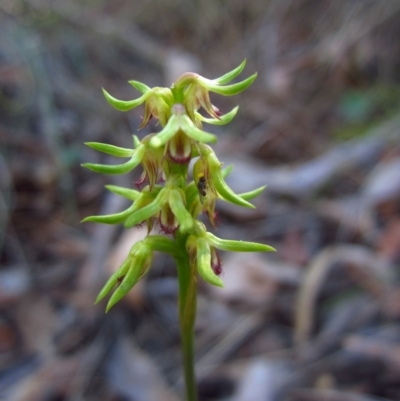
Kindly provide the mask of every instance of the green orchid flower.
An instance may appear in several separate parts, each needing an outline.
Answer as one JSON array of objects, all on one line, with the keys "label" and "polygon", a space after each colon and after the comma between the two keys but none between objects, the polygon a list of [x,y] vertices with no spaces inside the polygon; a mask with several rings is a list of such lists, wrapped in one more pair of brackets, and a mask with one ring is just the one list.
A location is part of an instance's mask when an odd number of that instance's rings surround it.
[{"label": "green orchid flower", "polygon": [[141,83],[133,80],[128,82],[143,94],[142,96],[135,100],[127,101],[118,100],[112,96],[103,88],[103,93],[107,101],[115,108],[120,111],[128,111],[144,103],[145,105],[145,111],[140,128],[144,128],[150,120],[153,117],[159,120],[162,126],[165,126],[170,116],[169,110],[173,104],[173,96],[171,90],[167,88],[162,88],[156,87],[152,89]]},{"label": "green orchid flower", "polygon": [[205,226],[197,222],[197,230],[196,234],[189,235],[187,239],[186,246],[191,263],[195,264],[198,272],[203,279],[213,285],[223,287],[223,283],[219,276],[222,272],[221,261],[215,249],[226,251],[243,252],[267,252],[276,251],[272,246],[251,242],[228,240],[221,239],[206,231]]}]

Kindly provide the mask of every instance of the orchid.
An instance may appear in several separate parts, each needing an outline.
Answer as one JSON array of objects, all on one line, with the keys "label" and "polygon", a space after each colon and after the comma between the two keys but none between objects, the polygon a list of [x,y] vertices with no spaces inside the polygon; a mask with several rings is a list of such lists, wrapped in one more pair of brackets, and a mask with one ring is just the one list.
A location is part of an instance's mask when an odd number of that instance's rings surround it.
[{"label": "orchid", "polygon": [[[145,276],[150,269],[155,251],[166,253],[176,260],[179,285],[179,312],[187,401],[197,400],[194,371],[193,334],[196,310],[197,276],[212,285],[223,287],[221,276],[222,262],[217,250],[244,252],[269,252],[275,249],[265,244],[221,239],[212,234],[198,218],[201,213],[206,212],[212,225],[216,225],[215,212],[216,202],[219,200],[243,207],[254,208],[250,201],[263,191],[265,186],[244,194],[237,194],[227,185],[225,178],[232,171],[230,167],[223,169],[223,165],[209,144],[216,144],[217,136],[203,130],[203,124],[222,125],[229,123],[238,111],[237,107],[224,115],[211,103],[210,92],[226,96],[238,94],[252,84],[257,74],[237,83],[226,85],[243,71],[245,64],[244,60],[237,68],[213,81],[194,73],[187,73],[178,78],[170,88],[151,88],[137,81],[128,81],[142,95],[136,99],[126,101],[117,99],[103,89],[106,100],[117,110],[128,111],[144,103],[145,112],[140,128],[144,127],[153,118],[159,121],[161,128],[159,132],[150,134],[141,139],[134,135],[132,148],[123,148],[108,144],[93,142],[85,143],[91,148],[116,157],[129,159],[125,163],[113,165],[87,163],[82,166],[98,173],[109,174],[126,174],[141,164],[144,172],[136,183],[138,190],[111,185],[105,186],[108,190],[133,202],[126,210],[110,215],[86,217],[84,221],[108,224],[122,224],[129,228],[145,223],[148,230],[146,238],[133,245],[126,259],[119,268],[109,279],[95,302],[99,302],[112,292],[106,308],[107,312],[127,294],[136,283]],[[211,118],[207,118],[198,112],[202,108]],[[153,234],[153,230],[157,225],[162,234]]]}]

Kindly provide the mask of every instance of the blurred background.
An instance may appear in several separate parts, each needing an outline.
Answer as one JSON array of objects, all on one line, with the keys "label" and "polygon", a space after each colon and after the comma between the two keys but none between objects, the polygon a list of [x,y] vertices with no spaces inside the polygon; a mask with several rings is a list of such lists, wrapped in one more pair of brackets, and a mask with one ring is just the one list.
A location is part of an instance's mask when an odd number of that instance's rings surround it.
[{"label": "blurred background", "polygon": [[140,107],[124,114],[111,108],[102,96],[101,86],[117,98],[129,100],[139,96],[126,80],[136,79],[150,86],[169,86],[182,72],[193,71],[214,79],[248,59],[242,78],[258,72],[257,82],[244,93],[230,99],[212,95],[212,101],[224,113],[239,105],[238,115],[230,126],[206,128],[218,134],[217,154],[226,165],[235,164],[228,183],[239,193],[266,184],[268,188],[255,202],[257,210],[246,210],[219,202],[217,236],[263,242],[278,248],[276,254],[222,254],[224,290],[200,282],[196,333],[197,367],[200,401],[353,401],[400,400],[400,18],[400,2],[391,0],[211,0],[0,0],[0,400],[15,401],[181,401],[182,389],[175,267],[170,259],[158,255],[148,276],[108,314],[104,314],[105,304],[92,305],[99,289],[125,257],[131,245],[145,234],[142,230],[78,223],[87,215],[116,213],[127,206],[120,198],[105,191],[104,184],[132,186],[141,171],[119,177],[101,176],[80,167],[81,162],[117,162],[82,145],[86,140],[130,147],[134,132],[141,137],[160,128],[151,124],[137,133],[143,111]]}]

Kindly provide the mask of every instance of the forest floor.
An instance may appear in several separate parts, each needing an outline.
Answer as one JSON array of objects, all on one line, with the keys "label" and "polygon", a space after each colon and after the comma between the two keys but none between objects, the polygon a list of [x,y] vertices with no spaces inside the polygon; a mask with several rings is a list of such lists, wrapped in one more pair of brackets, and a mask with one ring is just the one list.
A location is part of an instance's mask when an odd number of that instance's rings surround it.
[{"label": "forest floor", "polygon": [[248,59],[243,77],[258,71],[257,82],[243,94],[231,98],[211,97],[224,113],[239,105],[238,115],[230,125],[213,129],[219,138],[216,150],[226,165],[235,165],[228,184],[240,193],[265,184],[268,188],[255,200],[256,210],[245,210],[218,203],[218,237],[264,242],[278,249],[274,254],[222,254],[224,290],[200,281],[196,333],[196,367],[200,401],[357,401],[400,400],[400,42],[400,3],[389,0],[318,1],[314,0],[225,1],[73,0],[3,0],[0,7],[0,399],[10,401],[173,401],[182,399],[182,389],[176,272],[172,261],[158,254],[148,275],[107,315],[104,304],[92,305],[100,288],[124,259],[131,245],[145,234],[141,228],[124,231],[119,227],[79,223],[87,215],[117,213],[127,205],[104,189],[105,184],[132,186],[142,171],[120,177],[101,176],[80,167],[82,162],[104,162],[104,158],[82,143],[90,141],[130,147],[133,133],[142,137],[160,128],[152,124],[137,132],[143,110],[120,113],[110,107],[101,94],[101,87],[120,99],[132,99],[137,95],[127,81],[133,78],[150,86],[168,86],[181,73],[192,70],[214,79]]}]

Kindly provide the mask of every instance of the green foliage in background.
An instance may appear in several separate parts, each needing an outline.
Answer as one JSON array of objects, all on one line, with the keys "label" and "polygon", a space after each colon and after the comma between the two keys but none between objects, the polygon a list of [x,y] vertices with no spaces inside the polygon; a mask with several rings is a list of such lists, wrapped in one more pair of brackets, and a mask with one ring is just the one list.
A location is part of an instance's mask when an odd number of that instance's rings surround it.
[{"label": "green foliage in background", "polygon": [[381,84],[366,89],[350,90],[345,92],[339,100],[338,109],[339,115],[343,120],[343,125],[334,131],[334,137],[340,140],[347,140],[367,135],[370,130],[381,124],[386,120],[391,118],[399,112],[400,106],[400,86],[396,85],[389,86]]}]

